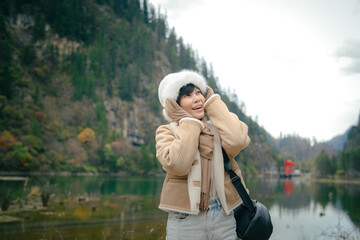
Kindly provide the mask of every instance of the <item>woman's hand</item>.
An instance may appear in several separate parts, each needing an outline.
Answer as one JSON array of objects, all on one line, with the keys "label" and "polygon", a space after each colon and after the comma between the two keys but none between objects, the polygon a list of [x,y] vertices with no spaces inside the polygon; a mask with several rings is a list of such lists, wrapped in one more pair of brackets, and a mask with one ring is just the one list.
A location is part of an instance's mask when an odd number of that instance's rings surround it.
[{"label": "woman's hand", "polygon": [[213,89],[209,86],[207,86],[207,90],[205,98],[205,103],[214,93]]},{"label": "woman's hand", "polygon": [[207,86],[207,90],[205,98],[204,109],[205,113],[207,113],[207,109],[209,101],[210,100],[213,98],[214,94],[214,93],[213,89],[209,86]]},{"label": "woman's hand", "polygon": [[166,113],[171,120],[175,122],[179,122],[182,118],[193,118],[191,115],[178,105],[178,104],[174,99],[168,98],[165,103],[165,109]]}]

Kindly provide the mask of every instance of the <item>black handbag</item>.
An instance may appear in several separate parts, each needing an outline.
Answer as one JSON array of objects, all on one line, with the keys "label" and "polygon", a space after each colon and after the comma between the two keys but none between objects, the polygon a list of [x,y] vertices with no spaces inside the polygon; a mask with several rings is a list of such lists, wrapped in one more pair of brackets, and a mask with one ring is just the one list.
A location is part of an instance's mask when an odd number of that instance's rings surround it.
[{"label": "black handbag", "polygon": [[236,220],[236,231],[238,237],[244,240],[265,240],[269,239],[273,231],[273,227],[268,209],[262,204],[256,200],[251,200],[251,199],[243,185],[240,178],[233,170],[229,159],[227,154],[223,148],[224,164],[225,169],[230,175],[231,180],[243,201],[234,211],[234,216]]}]

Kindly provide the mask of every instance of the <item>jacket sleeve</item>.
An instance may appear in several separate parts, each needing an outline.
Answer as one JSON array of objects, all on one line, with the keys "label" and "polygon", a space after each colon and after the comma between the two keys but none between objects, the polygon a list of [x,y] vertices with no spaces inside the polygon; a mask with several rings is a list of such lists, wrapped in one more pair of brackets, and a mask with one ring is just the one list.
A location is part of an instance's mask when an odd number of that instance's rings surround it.
[{"label": "jacket sleeve", "polygon": [[219,95],[215,94],[205,103],[206,112],[211,121],[218,130],[219,131],[222,143],[221,142],[222,146],[228,154],[230,158],[233,158],[243,149],[250,143],[250,139],[248,135],[248,126],[244,123],[238,119],[237,115],[231,113],[225,103],[221,99]]},{"label": "jacket sleeve", "polygon": [[193,163],[195,159],[195,154],[199,144],[199,137],[201,130],[203,127],[201,121],[194,119],[186,119],[182,121],[181,120],[179,125],[176,130],[176,138],[170,125],[163,125],[158,128],[156,132],[156,154],[157,158],[164,169],[169,173],[173,175],[180,176],[185,176],[189,173]]}]

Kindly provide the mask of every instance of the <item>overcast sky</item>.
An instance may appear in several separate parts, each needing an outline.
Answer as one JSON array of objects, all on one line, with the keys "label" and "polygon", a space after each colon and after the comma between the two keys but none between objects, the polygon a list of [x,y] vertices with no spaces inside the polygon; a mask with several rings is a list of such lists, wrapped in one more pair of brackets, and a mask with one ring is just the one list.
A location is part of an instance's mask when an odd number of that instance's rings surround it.
[{"label": "overcast sky", "polygon": [[310,139],[314,137],[319,141],[328,140],[337,135],[343,133],[351,126],[357,124],[360,111],[360,0],[193,0],[149,0],[156,8],[160,5],[162,12],[167,14],[169,28],[174,27],[178,36],[182,36],[185,42],[190,44],[208,63],[212,63],[215,75],[219,80],[221,87],[225,89],[229,88],[236,93],[239,99],[245,103],[247,115],[251,116],[274,137],[294,133]]}]

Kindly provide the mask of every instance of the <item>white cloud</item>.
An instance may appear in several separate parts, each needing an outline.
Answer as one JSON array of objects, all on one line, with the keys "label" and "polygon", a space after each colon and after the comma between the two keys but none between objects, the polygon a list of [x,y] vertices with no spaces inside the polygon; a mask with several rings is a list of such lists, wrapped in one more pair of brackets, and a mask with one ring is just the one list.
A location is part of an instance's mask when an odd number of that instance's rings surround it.
[{"label": "white cloud", "polygon": [[347,39],[342,47],[338,49],[335,53],[335,57],[336,55],[344,66],[343,71],[348,74],[360,74],[360,39]]}]

